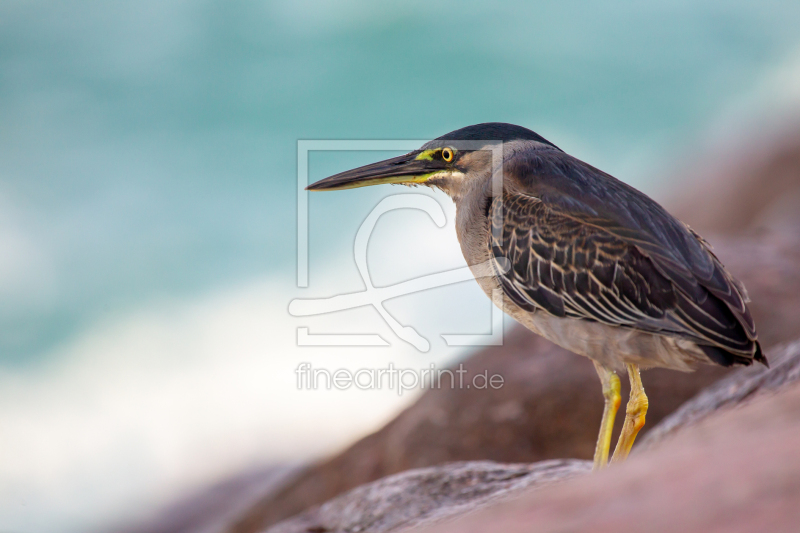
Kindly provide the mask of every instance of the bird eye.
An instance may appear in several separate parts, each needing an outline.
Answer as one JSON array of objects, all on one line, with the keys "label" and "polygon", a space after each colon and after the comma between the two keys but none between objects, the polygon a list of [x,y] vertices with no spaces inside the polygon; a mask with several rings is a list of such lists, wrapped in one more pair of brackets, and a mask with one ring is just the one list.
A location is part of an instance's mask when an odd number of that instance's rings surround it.
[{"label": "bird eye", "polygon": [[443,149],[441,153],[442,157],[445,162],[452,162],[454,157],[454,153],[452,149],[448,147]]}]

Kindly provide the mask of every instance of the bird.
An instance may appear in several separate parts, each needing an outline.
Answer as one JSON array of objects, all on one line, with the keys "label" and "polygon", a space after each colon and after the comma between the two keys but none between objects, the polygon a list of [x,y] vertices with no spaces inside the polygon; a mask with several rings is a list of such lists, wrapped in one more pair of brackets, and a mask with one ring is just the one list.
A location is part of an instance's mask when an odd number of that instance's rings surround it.
[{"label": "bird", "polygon": [[[505,123],[481,123],[452,131],[409,153],[327,177],[307,187],[308,191],[331,191],[383,184],[422,185],[442,190],[456,203],[455,230],[465,259],[484,292],[510,316],[535,333],[568,350],[591,359],[601,382],[604,406],[593,462],[594,471],[626,459],[644,422],[649,404],[641,378],[641,369],[656,368],[690,371],[700,364],[728,366],[768,362],[760,346],[745,286],[727,271],[705,239],[642,192],[567,153],[529,128]],[[609,462],[612,431],[621,400],[619,374],[626,371],[631,385],[623,427]],[[478,265],[491,264],[490,275],[479,275]]]}]

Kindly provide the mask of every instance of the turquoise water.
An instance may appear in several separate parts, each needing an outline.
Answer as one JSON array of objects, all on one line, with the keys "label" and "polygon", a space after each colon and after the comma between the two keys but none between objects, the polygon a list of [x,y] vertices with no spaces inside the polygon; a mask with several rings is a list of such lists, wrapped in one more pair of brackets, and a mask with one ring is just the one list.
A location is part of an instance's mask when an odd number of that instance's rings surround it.
[{"label": "turquoise water", "polygon": [[[627,172],[625,161],[661,162],[690,147],[704,126],[755,85],[762,75],[799,45],[800,4],[793,2],[510,2],[410,2],[394,4],[303,2],[47,2],[7,1],[0,4],[0,200],[4,227],[0,243],[0,366],[13,367],[39,364],[58,345],[93,323],[158,298],[181,298],[241,279],[270,274],[291,279],[294,266],[294,230],[284,221],[293,219],[296,141],[308,138],[427,138],[479,121],[508,121],[529,126],[572,152],[646,189],[652,177]],[[327,245],[333,250],[340,244],[333,232]],[[330,170],[324,161],[315,172],[321,175]]]}]

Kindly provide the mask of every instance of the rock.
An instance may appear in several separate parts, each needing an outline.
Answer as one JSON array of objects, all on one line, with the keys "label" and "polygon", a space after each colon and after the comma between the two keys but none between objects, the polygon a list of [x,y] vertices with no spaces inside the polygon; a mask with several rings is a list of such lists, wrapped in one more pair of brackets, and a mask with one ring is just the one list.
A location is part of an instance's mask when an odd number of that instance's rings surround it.
[{"label": "rock", "polygon": [[471,533],[499,531],[503,533],[585,531],[596,533],[680,532],[687,533],[749,533],[755,531],[800,532],[800,386],[794,382],[773,395],[765,394],[738,408],[717,413],[667,438],[658,447],[633,456],[624,464],[616,465],[598,474],[565,481],[544,491],[520,494],[513,500],[498,503],[461,518],[420,530],[426,533]]},{"label": "rock", "polygon": [[438,467],[418,469],[394,475],[352,490],[324,504],[269,528],[268,533],[302,533],[317,532],[346,533],[355,532],[384,533],[441,521],[456,515],[463,515],[519,493],[527,489],[537,489],[590,472],[592,463],[576,460],[555,460],[532,464],[502,464],[490,462],[453,463]]},{"label": "rock", "polygon": [[[468,376],[486,370],[503,375],[506,383],[500,390],[481,390],[444,387],[426,391],[418,401],[377,432],[359,441],[340,454],[305,470],[279,490],[267,495],[231,526],[229,532],[253,533],[358,486],[399,472],[457,461],[491,460],[505,463],[534,462],[565,457],[588,459],[592,457],[603,406],[600,383],[590,360],[566,351],[520,328],[507,335],[505,345],[482,350],[463,363]],[[651,403],[648,421],[654,423],[673,411],[702,388],[725,374],[728,370],[709,366],[688,374],[653,369],[645,374],[645,382]],[[627,380],[623,379],[623,394],[627,395]],[[621,428],[622,417],[617,418]]]},{"label": "rock", "polygon": [[745,238],[721,237],[712,239],[715,253],[731,272],[745,284],[751,298],[750,308],[756,321],[760,342],[766,347],[789,341],[800,337],[800,322],[796,317],[800,304],[800,233],[800,225],[786,226],[777,223],[774,228],[762,231]]},{"label": "rock", "polygon": [[670,211],[705,236],[714,235],[724,235],[740,236],[755,232],[764,226],[772,226],[779,220],[797,227],[800,213],[797,207],[800,202],[800,128],[796,124],[793,128],[770,135],[761,132],[756,136],[750,134],[737,146],[727,146],[722,153],[706,154],[702,161],[695,161],[680,173],[680,183],[692,185],[687,194],[682,188],[674,199],[665,204]]},{"label": "rock", "polygon": [[[800,483],[788,476],[761,479],[758,474],[771,474],[780,468],[771,457],[762,471],[752,467],[763,461],[765,442],[742,443],[781,439],[785,419],[794,417],[785,440],[768,453],[791,454],[796,474],[800,474],[800,401],[800,340],[772,351],[773,369],[757,366],[739,369],[699,394],[654,428],[644,448],[639,447],[633,457],[645,456],[644,464],[657,467],[641,466],[630,475],[628,463],[641,464],[638,458],[593,476],[592,480],[576,479],[591,470],[589,461],[552,460],[531,464],[501,464],[489,462],[456,463],[407,471],[361,486],[269,529],[266,533],[345,532],[379,533],[409,530],[454,518],[456,522],[430,532],[461,531],[596,530],[589,512],[577,513],[583,522],[574,528],[572,506],[588,505],[614,523],[607,530],[637,531],[664,516],[659,499],[663,499],[676,513],[675,492],[683,502],[689,498],[684,491],[693,491],[691,496],[707,503],[714,512],[729,511],[745,494],[761,497],[759,482],[767,491],[778,483],[794,483],[794,492],[781,491],[781,496],[800,505]],[[706,531],[715,515],[703,506],[687,525],[668,530]],[[634,509],[640,516],[626,526],[615,523],[620,501],[607,485],[619,490],[626,510]],[[729,417],[730,408],[759,401],[756,411]],[[723,460],[715,455],[717,446],[732,467],[745,461],[748,467],[730,473]],[[727,490],[705,493],[721,477],[733,478],[718,486]],[[462,516],[476,511],[482,527],[472,527],[472,517]],[[792,391],[787,400],[776,400],[775,392]],[[528,522],[529,505],[541,515]],[[780,518],[800,525],[800,513],[795,521],[785,512]],[[688,469],[693,484],[682,485]],[[545,494],[531,491],[549,486]],[[549,497],[558,490],[560,500]],[[757,479],[741,479],[746,473]],[[563,481],[565,485],[553,486],[554,481]],[[636,490],[642,485],[644,496]],[[602,510],[604,504],[614,511]],[[518,497],[519,501],[503,503]],[[791,506],[784,501],[785,511]]]},{"label": "rock", "polygon": [[776,391],[781,388],[800,380],[800,340],[771,350],[769,357],[771,365],[770,369],[762,365],[756,365],[740,369],[710,386],[667,417],[642,439],[636,448],[636,452],[640,453],[657,445],[676,432],[696,423],[723,409],[731,408],[758,396]]}]

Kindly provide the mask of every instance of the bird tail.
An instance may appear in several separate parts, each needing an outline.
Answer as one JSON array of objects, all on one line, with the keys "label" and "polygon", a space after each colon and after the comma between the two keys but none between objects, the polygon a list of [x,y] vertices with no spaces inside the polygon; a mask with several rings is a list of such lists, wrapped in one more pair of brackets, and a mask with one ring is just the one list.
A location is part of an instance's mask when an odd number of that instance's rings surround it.
[{"label": "bird tail", "polygon": [[698,346],[711,361],[722,366],[729,367],[735,365],[740,365],[749,366],[755,361],[764,365],[769,369],[769,363],[758,341],[755,341],[755,349],[752,355],[743,355],[731,352],[722,348],[714,346],[702,345]]},{"label": "bird tail", "polygon": [[762,350],[760,343],[756,340],[756,348],[753,359],[758,362],[769,368],[769,363],[767,359]]}]

